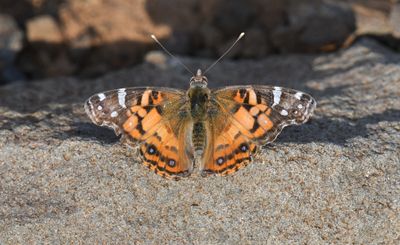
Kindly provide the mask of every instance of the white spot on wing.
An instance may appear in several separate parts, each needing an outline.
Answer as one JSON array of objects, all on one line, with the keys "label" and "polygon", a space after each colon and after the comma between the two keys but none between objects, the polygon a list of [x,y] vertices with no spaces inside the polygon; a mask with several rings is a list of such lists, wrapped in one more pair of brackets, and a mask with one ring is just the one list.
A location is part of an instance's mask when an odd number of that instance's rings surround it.
[{"label": "white spot on wing", "polygon": [[118,116],[118,113],[115,111],[114,110],[111,114],[111,118],[112,116],[113,118]]},{"label": "white spot on wing", "polygon": [[102,106],[99,105],[97,108],[98,110],[102,110],[103,109]]},{"label": "white spot on wing", "polygon": [[299,104],[297,107],[300,109],[304,108],[303,107],[303,105]]},{"label": "white spot on wing", "polygon": [[281,87],[274,87],[273,94],[273,100],[274,102],[272,106],[274,106],[280,103],[281,93],[282,95]]},{"label": "white spot on wing", "polygon": [[143,93],[141,101],[141,104],[145,106],[148,105],[149,101],[149,95],[151,92],[151,90],[147,90]]},{"label": "white spot on wing", "polygon": [[249,104],[255,105],[257,102],[257,97],[255,92],[253,91],[255,90],[250,89],[252,90],[248,90],[249,96]]},{"label": "white spot on wing", "polygon": [[119,105],[123,107],[124,108],[126,108],[125,100],[126,94],[125,88],[122,88],[118,90],[118,99]]},{"label": "white spot on wing", "polygon": [[298,92],[293,96],[299,100],[301,100],[301,98],[303,94],[302,92]]},{"label": "white spot on wing", "polygon": [[104,93],[99,93],[98,96],[100,101],[103,101],[106,97]]},{"label": "white spot on wing", "polygon": [[283,110],[279,113],[283,116],[287,116],[288,114],[289,113],[285,110]]}]

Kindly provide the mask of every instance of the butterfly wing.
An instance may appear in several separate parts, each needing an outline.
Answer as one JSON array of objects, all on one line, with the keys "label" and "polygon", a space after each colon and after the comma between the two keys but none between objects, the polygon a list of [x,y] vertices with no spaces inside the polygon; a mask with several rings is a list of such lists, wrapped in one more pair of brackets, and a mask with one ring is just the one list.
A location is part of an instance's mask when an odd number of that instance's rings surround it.
[{"label": "butterfly wing", "polygon": [[203,161],[203,172],[206,173],[224,175],[232,173],[245,166],[249,163],[256,150],[257,145],[262,145],[267,144],[275,140],[284,127],[294,124],[301,124],[307,122],[316,106],[315,100],[308,94],[298,91],[279,87],[261,86],[232,86],[212,91],[210,110],[209,114],[208,135],[210,143],[206,149]]},{"label": "butterfly wing", "polygon": [[124,88],[101,93],[94,95],[87,100],[85,104],[85,111],[94,123],[101,126],[107,126],[115,130],[117,135],[122,134],[122,141],[126,142],[129,146],[136,147],[138,146],[142,157],[143,163],[158,174],[167,177],[185,176],[191,174],[193,167],[193,156],[189,134],[189,119],[185,105],[184,91],[166,88],[150,87],[145,88]]}]

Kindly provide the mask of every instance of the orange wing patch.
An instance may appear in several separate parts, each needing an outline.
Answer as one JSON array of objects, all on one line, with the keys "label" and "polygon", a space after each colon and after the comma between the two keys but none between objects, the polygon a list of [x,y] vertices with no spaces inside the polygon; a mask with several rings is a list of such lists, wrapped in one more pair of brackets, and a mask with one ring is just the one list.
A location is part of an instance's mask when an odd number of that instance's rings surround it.
[{"label": "orange wing patch", "polygon": [[147,138],[144,142],[140,147],[140,152],[143,158],[143,163],[150,169],[156,173],[164,177],[171,178],[178,176],[181,177],[188,176],[191,171],[191,161],[186,155],[181,154],[185,151],[181,147],[179,140],[169,129],[168,131],[168,126],[163,124],[158,128],[154,134]]},{"label": "orange wing patch", "polygon": [[141,97],[135,99],[126,113],[127,119],[123,122],[122,127],[125,132],[130,135],[132,139],[137,140],[142,140],[151,133],[156,129],[154,129],[160,122],[162,118],[162,106],[163,98],[169,96],[164,92],[156,91],[149,89],[144,91]]},{"label": "orange wing patch", "polygon": [[231,123],[236,126],[243,135],[247,137],[250,141],[254,141],[258,144],[262,144],[267,136],[271,134],[275,134],[274,130],[276,127],[280,116],[275,113],[273,116],[273,111],[264,98],[255,90],[250,87],[244,88],[237,88],[239,89],[221,91],[217,94],[216,99],[225,117],[232,117],[233,119]]}]

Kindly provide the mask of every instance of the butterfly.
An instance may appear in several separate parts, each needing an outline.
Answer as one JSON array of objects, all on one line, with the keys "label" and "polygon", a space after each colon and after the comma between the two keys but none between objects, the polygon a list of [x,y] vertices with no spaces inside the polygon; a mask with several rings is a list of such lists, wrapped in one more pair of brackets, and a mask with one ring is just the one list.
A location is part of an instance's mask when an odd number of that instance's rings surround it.
[{"label": "butterfly", "polygon": [[197,165],[202,176],[207,176],[213,174],[225,176],[233,173],[249,164],[256,153],[256,149],[263,145],[273,142],[285,126],[296,124],[303,124],[310,118],[316,106],[316,102],[310,95],[296,90],[274,86],[253,85],[241,86],[229,86],[217,89],[209,89],[207,79],[199,69],[190,81],[190,87],[187,91],[169,88],[157,87],[145,87],[123,88],[93,95],[85,103],[85,111],[95,125],[111,127],[117,135],[122,135],[121,140],[128,145],[139,149],[143,164],[162,177],[177,179],[189,176]]}]

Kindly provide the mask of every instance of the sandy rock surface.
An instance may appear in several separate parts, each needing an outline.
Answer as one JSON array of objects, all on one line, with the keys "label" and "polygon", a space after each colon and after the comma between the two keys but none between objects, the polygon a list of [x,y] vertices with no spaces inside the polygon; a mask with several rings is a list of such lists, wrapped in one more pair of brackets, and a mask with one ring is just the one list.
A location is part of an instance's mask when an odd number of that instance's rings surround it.
[{"label": "sandy rock surface", "polygon": [[[303,126],[286,128],[274,143],[263,148],[259,157],[253,164],[231,176],[202,178],[196,175],[180,181],[166,180],[149,171],[138,162],[136,154],[118,142],[118,138],[109,130],[92,125],[83,110],[83,101],[93,93],[120,87],[154,85],[187,88],[189,75],[173,61],[167,60],[164,65],[145,63],[134,68],[109,74],[99,79],[87,81],[70,78],[53,79],[31,83],[16,83],[0,87],[0,244],[24,244],[32,242],[59,243],[74,241],[122,243],[129,242],[228,244],[242,240],[242,244],[258,242],[274,244],[283,243],[374,243],[395,244],[400,234],[400,57],[370,40],[362,40],[351,48],[335,54],[314,56],[304,55],[273,56],[259,61],[224,61],[208,74],[211,87],[246,83],[271,84],[299,89],[312,94],[319,103],[312,121]],[[183,59],[191,67],[203,67],[212,62],[208,60]]]}]

